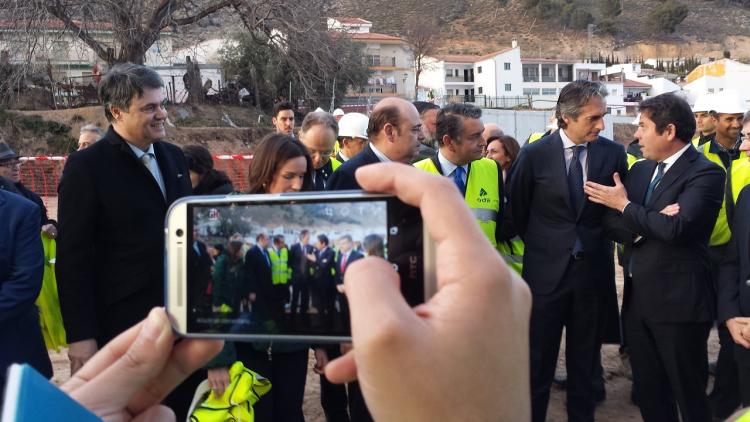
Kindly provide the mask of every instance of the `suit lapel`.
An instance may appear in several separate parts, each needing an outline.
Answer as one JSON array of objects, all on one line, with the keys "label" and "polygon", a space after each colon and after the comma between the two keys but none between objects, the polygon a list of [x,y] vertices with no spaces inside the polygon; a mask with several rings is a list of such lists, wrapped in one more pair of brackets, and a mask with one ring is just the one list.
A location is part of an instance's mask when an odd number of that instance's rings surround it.
[{"label": "suit lapel", "polygon": [[655,203],[661,194],[683,174],[697,157],[697,151],[691,146],[682,154],[674,164],[670,167],[654,190],[650,199],[650,203]]},{"label": "suit lapel", "polygon": [[[164,201],[164,197],[155,179],[149,169],[139,160],[130,146],[111,126],[106,137],[116,150],[126,161],[130,163],[142,177],[142,179],[145,178],[145,183],[151,191]],[[155,154],[159,163],[159,157],[156,153],[156,146],[155,148]],[[162,174],[164,174],[164,170],[162,170]]]},{"label": "suit lapel", "polygon": [[632,176],[634,177],[632,181],[630,180],[631,176],[629,175],[626,182],[629,199],[641,206],[644,202],[646,193],[652,176],[656,167],[657,163],[649,160],[643,163],[643,169],[640,174]]},{"label": "suit lapel", "polygon": [[172,203],[175,198],[175,189],[177,184],[173,182],[173,177],[181,178],[186,176],[182,174],[178,174],[173,162],[161,142],[154,142],[154,150],[158,165],[162,175],[162,179],[165,187],[165,199],[167,203]]},{"label": "suit lapel", "polygon": [[[586,147],[586,180],[596,180],[597,176],[601,174],[604,163],[604,154],[601,138],[600,138],[595,141],[588,143]],[[577,219],[580,219],[585,209],[591,205],[584,193],[584,199],[577,214]]]}]

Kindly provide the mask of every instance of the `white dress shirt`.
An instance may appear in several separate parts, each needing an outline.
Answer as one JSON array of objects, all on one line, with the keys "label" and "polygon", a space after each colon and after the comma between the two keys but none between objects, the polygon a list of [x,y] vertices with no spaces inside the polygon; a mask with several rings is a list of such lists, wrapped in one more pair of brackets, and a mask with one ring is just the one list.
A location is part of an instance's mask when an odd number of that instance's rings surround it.
[{"label": "white dress shirt", "polygon": [[[666,174],[675,162],[683,155],[686,150],[692,146],[692,143],[688,142],[684,147],[675,153],[671,156],[661,162],[667,165],[664,168],[664,174]],[[656,176],[658,168],[658,165],[657,165],[652,176],[651,181],[653,181]]]},{"label": "white dress shirt", "polygon": [[[566,167],[566,175],[569,170],[571,162],[573,158],[573,147],[577,145],[566,135],[564,129],[560,129],[559,132],[563,143],[565,163]],[[581,144],[584,148],[581,152],[579,156],[579,160],[582,166],[583,170],[583,179],[584,185],[587,180],[588,167],[587,156],[587,150],[588,142],[583,142],[585,143]]]},{"label": "white dress shirt", "polygon": [[383,153],[372,143],[369,144],[369,145],[375,155],[376,155],[380,162],[385,163],[393,161],[391,160]]},{"label": "white dress shirt", "polygon": [[[449,161],[442,153],[439,149],[438,154],[438,161],[442,169],[443,175],[452,178],[454,177],[454,172],[458,166]],[[467,182],[468,164],[464,164],[466,165],[460,166],[464,169],[464,173],[462,175],[462,179],[465,186]]]},{"label": "white dress shirt", "polygon": [[[148,150],[145,151],[129,143],[127,143],[138,159],[140,161],[145,164],[156,181],[164,197],[166,198],[166,190],[162,174],[159,167],[155,156],[153,144],[150,144]],[[144,157],[145,155],[149,155],[150,159],[147,166]]]}]

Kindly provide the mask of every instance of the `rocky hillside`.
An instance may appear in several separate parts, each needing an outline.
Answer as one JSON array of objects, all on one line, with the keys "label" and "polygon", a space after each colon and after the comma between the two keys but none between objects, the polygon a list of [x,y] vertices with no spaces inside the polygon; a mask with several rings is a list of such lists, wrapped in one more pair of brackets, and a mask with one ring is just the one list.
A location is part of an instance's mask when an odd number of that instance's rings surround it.
[{"label": "rocky hillside", "polygon": [[[362,17],[373,22],[373,32],[401,33],[408,16],[434,16],[440,23],[441,53],[484,53],[509,46],[513,38],[517,39],[525,57],[583,57],[600,52],[605,56],[614,51],[623,61],[626,57],[678,57],[682,56],[721,57],[724,51],[729,51],[733,58],[750,59],[750,9],[725,0],[677,0],[688,7],[688,16],[671,35],[654,33],[648,27],[646,18],[649,12],[663,3],[659,0],[622,0],[623,12],[613,20],[614,34],[606,34],[596,30],[589,46],[587,31],[567,28],[557,19],[537,19],[523,7],[526,0],[404,0],[396,2],[389,0],[339,0],[338,12],[342,15]],[[575,3],[590,12],[598,22],[601,15],[599,4],[602,0],[580,0]]]}]

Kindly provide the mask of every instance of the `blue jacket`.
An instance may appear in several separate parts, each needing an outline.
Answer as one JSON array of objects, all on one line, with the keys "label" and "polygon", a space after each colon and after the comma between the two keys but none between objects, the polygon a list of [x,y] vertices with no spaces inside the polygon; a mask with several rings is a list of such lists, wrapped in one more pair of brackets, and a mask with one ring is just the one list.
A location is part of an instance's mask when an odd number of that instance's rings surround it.
[{"label": "blue jacket", "polygon": [[0,190],[0,345],[0,382],[3,383],[7,367],[14,362],[28,363],[41,373],[49,377],[53,374],[51,364],[43,341],[37,308],[34,304],[42,285],[44,258],[40,234],[40,210],[38,206],[18,195]]}]

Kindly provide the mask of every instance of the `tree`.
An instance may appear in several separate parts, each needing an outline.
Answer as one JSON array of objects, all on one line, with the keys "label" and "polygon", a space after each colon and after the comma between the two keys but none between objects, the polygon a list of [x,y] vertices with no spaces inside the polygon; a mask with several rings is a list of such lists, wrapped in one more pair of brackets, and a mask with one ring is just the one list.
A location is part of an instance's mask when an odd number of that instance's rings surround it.
[{"label": "tree", "polygon": [[677,25],[684,21],[688,14],[688,7],[673,0],[667,0],[667,1],[650,12],[647,18],[647,22],[653,31],[658,32],[671,33],[675,32]]},{"label": "tree", "polygon": [[434,65],[430,61],[429,56],[433,55],[438,41],[439,27],[436,20],[430,19],[426,19],[422,17],[413,16],[408,18],[405,26],[404,39],[411,48],[413,53],[413,58],[415,73],[415,100],[418,99],[418,91],[420,76],[424,71],[431,70]]},{"label": "tree", "polygon": [[622,11],[621,6],[621,0],[601,0],[598,5],[603,18],[607,19],[607,18],[611,19],[616,17],[620,15]]}]

